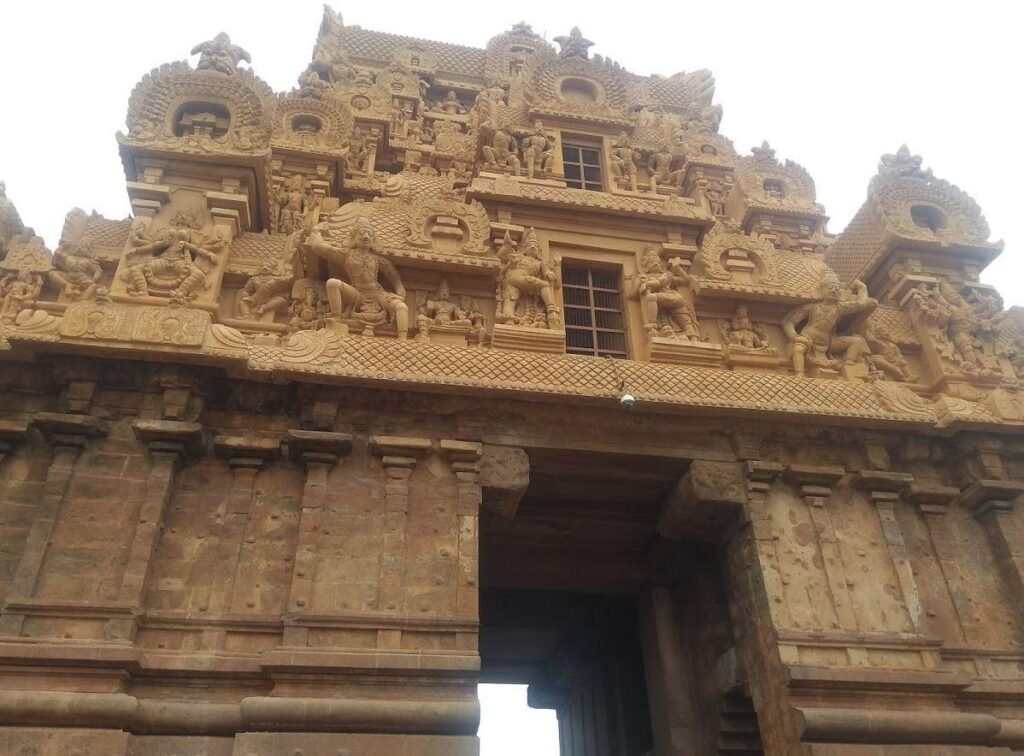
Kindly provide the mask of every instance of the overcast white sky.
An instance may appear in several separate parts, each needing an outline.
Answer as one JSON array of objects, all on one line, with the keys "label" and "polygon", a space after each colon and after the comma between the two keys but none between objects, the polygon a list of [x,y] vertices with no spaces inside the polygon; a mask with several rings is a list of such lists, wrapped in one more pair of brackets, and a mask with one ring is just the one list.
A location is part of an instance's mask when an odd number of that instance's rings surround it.
[{"label": "overcast white sky", "polygon": [[[766,138],[782,157],[804,164],[817,182],[818,198],[831,214],[830,230],[841,231],[863,200],[880,155],[906,142],[938,176],[964,187],[982,205],[996,239],[1004,238],[1008,249],[982,276],[999,287],[1008,305],[1024,303],[1022,232],[1019,222],[1022,178],[1022,6],[1014,0],[846,2],[615,2],[401,2],[335,3],[348,24],[479,47],[521,19],[551,40],[578,24],[597,52],[640,74],[711,68],[718,82],[716,100],[725,106],[722,130],[743,153]],[[129,213],[114,133],[123,128],[128,93],[143,74],[158,64],[187,57],[192,46],[223,30],[252,54],[254,70],[278,92],[290,88],[310,57],[322,11],[318,0],[267,3],[235,0],[167,0],[163,2],[0,2],[0,174],[26,222],[54,246],[66,212],[76,205],[117,219]],[[548,755],[538,746],[525,749],[510,736],[485,736],[484,756]],[[522,720],[513,720],[513,732],[524,733]]]}]

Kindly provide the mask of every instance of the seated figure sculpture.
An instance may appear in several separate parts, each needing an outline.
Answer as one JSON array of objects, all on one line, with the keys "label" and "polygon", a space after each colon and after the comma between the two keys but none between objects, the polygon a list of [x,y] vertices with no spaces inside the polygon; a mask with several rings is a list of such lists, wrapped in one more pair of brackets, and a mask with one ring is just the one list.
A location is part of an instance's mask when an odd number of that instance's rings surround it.
[{"label": "seated figure sculpture", "polygon": [[679,258],[675,258],[666,265],[655,247],[647,247],[642,255],[637,287],[645,328],[651,337],[673,338],[693,342],[702,341],[689,287],[691,282],[689,274],[685,271]]},{"label": "seated figure sculpture", "polygon": [[446,279],[441,279],[435,296],[427,298],[419,305],[416,320],[419,340],[427,340],[432,327],[444,327],[461,326],[467,328],[473,327],[473,323],[468,314],[461,306],[450,300],[450,289]]},{"label": "seated figure sculpture", "polygon": [[259,317],[265,313],[283,311],[290,303],[289,295],[293,279],[289,276],[281,276],[277,262],[267,262],[262,265],[239,292],[237,303],[237,313],[239,317],[246,318]]},{"label": "seated figure sculpture", "polygon": [[48,272],[48,278],[66,300],[72,302],[94,299],[103,273],[96,259],[91,243],[83,239],[77,243],[58,247],[53,257],[54,269]]},{"label": "seated figure sculpture", "polygon": [[851,283],[851,291],[845,291],[838,280],[832,279],[822,282],[822,300],[799,307],[788,313],[782,320],[783,331],[792,343],[792,360],[795,373],[799,376],[806,375],[806,364],[809,359],[814,366],[834,369],[844,365],[854,365],[871,352],[866,338],[858,334],[836,335],[836,330],[842,318],[873,311],[879,305],[876,299],[869,297],[865,284],[857,279]]},{"label": "seated figure sculpture", "polygon": [[672,165],[676,158],[667,142],[660,145],[658,151],[650,155],[647,165],[649,180],[649,190],[656,194],[660,185],[670,185],[678,188],[683,172],[679,169],[673,170]]},{"label": "seated figure sculpture", "polygon": [[[515,243],[507,231],[497,255],[502,264],[499,276],[497,322],[508,324],[529,325],[557,330],[561,327],[560,313],[554,298],[554,287],[557,279],[553,267],[543,260],[541,246],[534,229],[527,230],[522,251]],[[536,307],[536,299],[540,300],[541,308]]]},{"label": "seated figure sculpture", "polygon": [[[360,216],[352,228],[346,248],[334,247],[323,238],[321,227],[314,228],[305,242],[305,249],[342,269],[350,282],[331,277],[325,284],[333,318],[351,317],[364,323],[368,332],[372,333],[372,327],[391,319],[396,324],[398,340],[406,340],[409,326],[408,306],[405,301],[405,288],[397,271],[391,262],[380,254],[375,245],[375,233],[370,220]],[[389,292],[380,282],[381,277],[395,289]]]},{"label": "seated figure sculpture", "polygon": [[[502,128],[494,131],[490,144],[483,145],[482,149],[485,159],[485,167],[501,170],[510,170],[513,176],[518,176],[520,172],[520,161],[518,155],[518,145],[516,139],[506,130]],[[481,131],[487,132],[487,128]]]},{"label": "seated figure sculpture", "polygon": [[770,347],[764,332],[757,329],[752,322],[745,305],[739,305],[733,318],[726,329],[726,339],[729,346],[747,350],[766,350]]},{"label": "seated figure sculpture", "polygon": [[216,238],[210,240],[197,229],[193,214],[187,211],[178,211],[168,226],[151,238],[139,229],[130,237],[135,247],[125,255],[129,258],[145,254],[151,255],[150,259],[140,262],[130,261],[122,275],[126,282],[128,293],[134,296],[167,295],[174,301],[190,301],[208,286],[207,274],[210,268],[217,263],[217,256],[207,246],[216,248],[223,245],[223,241]]}]

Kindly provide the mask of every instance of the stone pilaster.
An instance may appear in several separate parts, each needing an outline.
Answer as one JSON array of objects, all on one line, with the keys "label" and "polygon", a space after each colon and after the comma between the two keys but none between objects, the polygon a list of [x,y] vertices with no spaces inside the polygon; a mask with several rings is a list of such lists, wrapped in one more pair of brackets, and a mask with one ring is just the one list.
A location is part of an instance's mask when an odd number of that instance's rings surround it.
[{"label": "stone pilaster", "polygon": [[239,593],[239,577],[245,574],[247,565],[256,557],[257,552],[255,540],[249,532],[252,524],[252,510],[254,506],[256,476],[279,452],[280,442],[276,439],[230,436],[219,436],[214,439],[214,447],[218,456],[224,458],[232,471],[233,479],[225,504],[222,523],[224,558],[224,576],[214,589],[212,585],[207,588],[211,596],[208,606],[210,612],[229,613],[238,610],[241,597]]},{"label": "stone pilaster", "polygon": [[902,528],[896,516],[895,508],[900,501],[900,493],[914,480],[911,474],[885,471],[863,471],[854,476],[853,483],[856,488],[865,492],[876,508],[884,537],[910,619],[915,631],[921,633],[924,629],[924,612]]},{"label": "stone pilaster", "polygon": [[798,488],[799,493],[807,504],[821,554],[837,619],[843,629],[856,630],[858,626],[856,614],[850,594],[834,525],[827,506],[835,485],[847,473],[843,468],[829,466],[789,465],[782,475],[783,479]]},{"label": "stone pilaster", "polygon": [[383,613],[401,614],[404,610],[404,579],[409,490],[408,481],[418,460],[424,457],[431,448],[431,440],[424,438],[414,438],[377,435],[371,438],[370,443],[373,453],[380,457],[386,474],[385,493],[385,531],[378,605]]},{"label": "stone pilaster", "polygon": [[31,424],[42,433],[53,450],[53,457],[46,474],[42,496],[25,542],[19,563],[7,594],[7,605],[0,619],[0,634],[19,635],[25,616],[10,609],[20,601],[31,598],[34,594],[48,546],[63,503],[65,494],[77,461],[89,440],[106,434],[106,424],[101,420],[92,416],[51,413],[38,413]]},{"label": "stone pilaster", "polygon": [[[317,544],[324,506],[327,499],[328,475],[341,458],[351,453],[352,438],[350,434],[321,431],[291,430],[285,435],[292,461],[304,465],[306,476],[302,496],[297,545],[287,606],[289,612],[296,614],[306,612],[311,602],[318,554]],[[285,631],[284,646],[305,645],[308,628],[288,627]]]},{"label": "stone pilaster", "polygon": [[[480,479],[480,463],[483,447],[481,443],[450,440],[441,440],[440,445],[441,451],[449,461],[458,483],[457,488],[456,511],[458,519],[458,564],[457,581],[456,614],[459,619],[477,620],[479,615],[479,521],[482,498]],[[460,633],[458,647],[476,650],[476,632],[467,637]]]},{"label": "stone pilaster", "polygon": [[[154,550],[163,526],[164,510],[172,494],[177,470],[187,460],[200,456],[203,449],[203,427],[195,422],[162,421],[137,421],[134,426],[136,437],[147,446],[151,460],[151,466],[146,482],[145,495],[140,507],[135,531],[130,544],[127,562],[117,600],[135,608],[141,608]],[[134,621],[121,618],[109,620],[110,637],[127,639],[133,636],[136,628]]]},{"label": "stone pilaster", "polygon": [[1024,492],[1024,483],[1018,481],[983,479],[974,481],[962,490],[956,501],[970,510],[976,519],[983,527],[1001,576],[1019,606],[1024,606],[1024,530],[1018,518],[1013,517],[1016,501]]}]

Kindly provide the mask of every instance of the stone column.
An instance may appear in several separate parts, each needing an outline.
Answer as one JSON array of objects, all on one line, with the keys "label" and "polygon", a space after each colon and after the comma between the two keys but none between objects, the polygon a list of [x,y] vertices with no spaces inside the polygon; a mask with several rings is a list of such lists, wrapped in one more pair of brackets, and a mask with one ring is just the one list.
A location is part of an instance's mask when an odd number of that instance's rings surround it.
[{"label": "stone column", "polygon": [[924,633],[924,612],[902,528],[896,516],[895,509],[900,500],[900,493],[914,480],[911,474],[885,471],[863,471],[854,476],[853,483],[856,488],[865,491],[877,510],[883,533],[913,628],[918,633]]},{"label": "stone column", "polygon": [[254,495],[254,485],[257,474],[266,466],[267,462],[278,455],[280,443],[277,439],[271,439],[230,436],[219,436],[214,439],[214,447],[217,454],[226,460],[232,471],[233,477],[232,484],[225,503],[223,546],[227,553],[224,560],[224,576],[217,584],[216,590],[210,585],[205,589],[210,598],[207,604],[209,610],[229,614],[234,608],[238,579],[243,570],[243,562],[255,552],[256,546],[249,532]]},{"label": "stone column", "polygon": [[[680,753],[697,753],[700,748],[699,728],[696,719],[701,713],[690,686],[692,671],[688,662],[689,651],[684,629],[679,625],[671,589],[664,586],[654,586],[641,595],[639,607],[641,640],[656,756],[673,756]],[[657,523],[658,532],[667,539],[684,542],[709,532],[728,533],[742,518],[743,509],[748,500],[748,485],[740,462],[694,461],[664,502]]]},{"label": "stone column", "polygon": [[371,451],[380,457],[386,474],[385,495],[385,532],[378,606],[383,613],[403,614],[404,609],[404,581],[406,530],[408,514],[408,480],[418,460],[424,457],[431,447],[430,439],[388,436],[373,436],[370,440]]},{"label": "stone column", "polygon": [[656,756],[673,756],[684,753],[696,753],[698,748],[697,727],[693,720],[697,710],[688,683],[692,671],[687,662],[683,635],[677,624],[671,591],[663,586],[653,586],[640,596],[640,632],[652,727]]},{"label": "stone column", "polygon": [[41,431],[53,450],[53,458],[46,474],[42,496],[26,539],[19,563],[7,593],[7,604],[0,619],[0,635],[20,635],[25,615],[9,610],[21,600],[32,598],[34,594],[44,559],[76,462],[90,439],[106,435],[106,424],[93,416],[50,413],[38,413],[31,425]]},{"label": "stone column", "polygon": [[[458,520],[458,578],[456,606],[456,614],[459,618],[476,620],[479,615],[479,519],[482,497],[480,481],[480,463],[483,447],[481,443],[450,440],[441,440],[440,445],[441,451],[448,459],[458,482],[456,508]],[[477,633],[458,633],[457,646],[463,650],[476,651]]]},{"label": "stone column", "polygon": [[947,515],[949,504],[961,493],[954,487],[925,483],[912,482],[905,487],[902,494],[904,499],[915,506],[923,517],[938,564],[943,576],[943,583],[949,594],[951,603],[958,616],[970,616],[974,611],[969,598],[958,588],[962,583],[958,558],[956,553],[954,536],[950,531]]},{"label": "stone column", "polygon": [[[136,608],[141,607],[154,551],[163,525],[164,510],[171,497],[177,469],[188,459],[199,456],[203,449],[202,426],[196,423],[161,420],[136,422],[134,426],[136,437],[147,446],[152,464],[147,478],[145,495],[139,510],[136,528],[129,549],[128,558],[118,596],[119,601]],[[110,619],[108,626],[110,638],[131,639],[136,631],[135,620],[123,619]]]},{"label": "stone column", "polygon": [[[349,434],[319,431],[291,430],[285,435],[292,461],[305,465],[306,476],[301,505],[296,552],[287,606],[290,613],[303,613],[310,605],[318,557],[317,548],[320,524],[327,495],[328,476],[341,457],[350,454],[353,437]],[[306,646],[307,628],[289,626],[285,628],[284,646]]]},{"label": "stone column", "polygon": [[1024,606],[1024,530],[1018,518],[1012,517],[1016,499],[1024,493],[1024,483],[1016,481],[983,479],[974,481],[962,490],[956,501],[971,510],[976,520],[983,526],[1001,576],[1015,599],[1018,606]]}]

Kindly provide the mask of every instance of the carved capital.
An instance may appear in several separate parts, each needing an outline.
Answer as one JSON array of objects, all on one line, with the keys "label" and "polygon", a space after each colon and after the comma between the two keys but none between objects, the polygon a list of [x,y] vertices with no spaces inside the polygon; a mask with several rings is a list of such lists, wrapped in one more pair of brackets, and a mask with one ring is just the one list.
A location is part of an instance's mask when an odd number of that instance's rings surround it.
[{"label": "carved capital", "polygon": [[810,506],[823,506],[830,496],[836,483],[845,476],[846,471],[843,467],[835,466],[788,465],[782,475],[783,479],[792,484],[799,487],[801,495]]},{"label": "carved capital", "polygon": [[992,511],[999,510],[1008,511],[1013,509],[1015,499],[1024,493],[1024,482],[986,479],[981,479],[973,482],[961,491],[954,501],[959,504],[971,510],[975,517],[979,518]]},{"label": "carved capital", "polygon": [[280,441],[276,439],[236,436],[216,436],[213,441],[215,450],[218,456],[225,459],[232,468],[240,468],[261,469],[271,460],[278,456],[280,448]]},{"label": "carved capital", "polygon": [[871,471],[862,471],[853,476],[852,483],[856,489],[867,492],[871,500],[876,506],[885,505],[893,505],[900,498],[900,492],[913,482],[913,474],[873,470]]},{"label": "carved capital", "polygon": [[141,420],[134,423],[133,429],[137,438],[146,445],[151,453],[172,453],[178,455],[179,462],[200,457],[205,450],[202,424],[197,423],[166,420]]},{"label": "carved capital", "polygon": [[[371,437],[370,442],[371,451],[382,458],[384,466],[414,466],[416,461],[425,457],[432,447],[431,439],[422,438],[376,435]],[[405,465],[398,460],[411,460],[411,464]]]},{"label": "carved capital", "polygon": [[306,464],[317,463],[332,465],[341,457],[346,456],[352,451],[352,434],[322,431],[290,430],[285,435],[284,442],[288,445],[289,455],[293,461],[302,462]]},{"label": "carved capital", "polygon": [[483,490],[483,508],[500,524],[508,525],[514,520],[519,506],[529,485],[530,475],[530,461],[526,452],[521,448],[483,444],[480,468],[480,479]]},{"label": "carved capital", "polygon": [[747,483],[744,466],[738,462],[694,461],[664,502],[657,524],[658,533],[671,540],[682,541],[688,540],[700,532],[717,531],[736,518],[748,499]]},{"label": "carved capital", "polygon": [[958,488],[931,483],[919,483],[915,482],[909,484],[902,492],[903,498],[916,506],[922,514],[943,515],[947,512],[949,503],[961,493]]},{"label": "carved capital", "polygon": [[56,413],[38,413],[30,424],[39,430],[50,445],[54,447],[72,447],[78,449],[83,449],[89,439],[107,435],[107,424],[99,418],[89,415],[80,415]]}]

